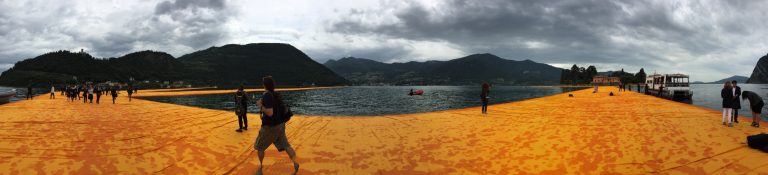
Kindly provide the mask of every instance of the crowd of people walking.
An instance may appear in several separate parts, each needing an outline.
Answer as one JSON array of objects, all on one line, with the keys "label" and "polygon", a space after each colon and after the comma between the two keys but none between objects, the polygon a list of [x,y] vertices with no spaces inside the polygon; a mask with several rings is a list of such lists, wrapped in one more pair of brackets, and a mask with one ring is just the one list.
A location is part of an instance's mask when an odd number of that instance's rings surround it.
[{"label": "crowd of people walking", "polygon": [[[109,87],[105,86],[96,85],[89,83],[84,83],[86,84],[78,85],[72,84],[60,87],[60,94],[66,97],[68,101],[72,102],[81,100],[85,103],[93,103],[100,104],[100,100],[102,96],[109,95],[112,97],[112,103],[115,104],[121,88],[120,87],[110,86]],[[126,90],[129,95],[129,102],[130,100],[131,94],[137,92],[137,88],[128,87]],[[50,99],[55,99],[55,93],[56,89],[55,86],[51,86]],[[27,91],[31,93],[31,88]],[[31,94],[27,95],[31,97]]]}]

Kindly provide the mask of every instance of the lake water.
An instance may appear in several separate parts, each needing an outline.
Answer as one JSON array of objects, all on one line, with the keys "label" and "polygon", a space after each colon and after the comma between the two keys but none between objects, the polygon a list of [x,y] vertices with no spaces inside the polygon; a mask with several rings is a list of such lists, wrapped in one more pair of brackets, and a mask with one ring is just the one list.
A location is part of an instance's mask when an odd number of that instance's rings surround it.
[{"label": "lake water", "polygon": [[[477,87],[446,86],[377,86],[347,87],[301,91],[283,92],[289,104],[296,113],[308,115],[339,116],[358,115],[378,115],[436,111],[441,110],[479,106],[479,91]],[[495,104],[516,101],[557,94],[574,90],[574,88],[510,86],[499,86],[491,88],[491,104]],[[177,97],[148,97],[144,99],[155,101],[214,109],[232,110],[234,106],[232,94],[187,96]],[[720,91],[723,85],[717,84],[694,84],[690,86],[694,93],[693,98],[682,102],[721,111],[721,104]],[[768,101],[768,84],[739,84],[743,91],[752,91],[758,93]],[[742,107],[739,111],[740,115],[751,117],[748,101],[742,101]],[[407,92],[411,89],[425,89],[425,94],[421,96],[408,96]],[[12,101],[24,100],[25,88],[16,88],[18,95],[10,100]],[[47,89],[38,88],[33,90],[36,94],[45,93]],[[251,103],[250,112],[257,112],[256,107]],[[15,88],[5,87],[0,87],[0,91],[6,91]],[[764,111],[768,111],[768,106],[766,106]]]},{"label": "lake water", "polygon": [[[13,89],[16,89],[16,96],[11,98],[9,101],[10,102],[18,101],[21,100],[25,99],[25,97],[27,89],[25,88],[18,88],[6,87],[0,86],[0,92],[5,92],[9,91]],[[33,94],[37,95],[38,94],[44,93],[46,92],[45,89],[33,89]],[[49,88],[48,91],[50,90]]]},{"label": "lake water", "polygon": [[[368,116],[425,112],[476,106],[480,106],[479,95],[479,87],[459,86],[354,86],[350,87],[331,88],[302,91],[282,92],[286,101],[295,113],[307,115],[336,116]],[[571,88],[548,87],[506,86],[496,86],[491,89],[490,96],[490,104],[496,104],[552,95],[579,89]],[[216,95],[184,96],[180,97],[144,97],[144,99],[161,102],[215,109],[234,110],[233,94],[220,94]],[[424,89],[424,94],[420,96],[411,96],[407,95],[410,89]],[[249,108],[250,112],[257,112],[258,108],[252,102]]]}]

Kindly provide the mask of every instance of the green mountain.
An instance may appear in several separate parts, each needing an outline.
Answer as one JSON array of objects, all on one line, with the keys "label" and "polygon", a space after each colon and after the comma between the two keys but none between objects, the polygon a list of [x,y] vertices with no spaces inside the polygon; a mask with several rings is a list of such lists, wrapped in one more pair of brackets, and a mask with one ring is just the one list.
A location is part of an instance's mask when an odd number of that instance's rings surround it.
[{"label": "green mountain", "polygon": [[132,53],[117,58],[97,59],[86,53],[75,53],[67,51],[60,51],[48,53],[29,59],[17,62],[14,67],[0,74],[0,85],[9,86],[26,86],[30,83],[34,86],[45,86],[52,82],[56,84],[89,81],[99,82],[110,81],[127,82],[131,77],[139,81],[147,80],[170,81],[175,81],[179,80],[198,85],[216,85],[230,87],[244,83],[248,85],[260,85],[262,76],[271,75],[278,81],[278,86],[299,86],[312,84],[319,85],[337,85],[346,83],[346,80],[311,59],[301,51],[290,45],[284,44],[261,43],[242,45],[227,45],[220,47],[213,47],[185,55],[177,59],[167,53],[151,51],[144,51]]},{"label": "green mountain", "polygon": [[236,85],[242,82],[249,84],[261,84],[261,78],[267,75],[271,75],[275,78],[279,85],[286,85],[295,86],[311,84],[322,85],[337,85],[346,83],[345,79],[337,75],[329,69],[318,63],[296,48],[288,44],[259,43],[259,44],[236,45],[232,44],[219,47],[213,47],[185,55],[178,58],[179,61],[183,62],[188,69],[189,79],[199,81],[210,81],[215,84],[226,85]]},{"label": "green mountain", "polygon": [[761,84],[765,84],[768,83],[768,54],[766,54],[766,55],[760,58],[757,63],[751,75],[747,81],[747,83]]},{"label": "green mountain", "polygon": [[561,69],[546,64],[538,63],[529,60],[519,61],[504,59],[488,53],[484,54],[476,54],[448,61],[438,61],[395,63],[388,64],[361,58],[344,58],[337,60],[329,60],[324,65],[338,74],[343,76],[353,84],[383,84],[406,85],[463,85],[484,82],[490,82],[495,84],[518,85],[550,85],[559,83]]}]

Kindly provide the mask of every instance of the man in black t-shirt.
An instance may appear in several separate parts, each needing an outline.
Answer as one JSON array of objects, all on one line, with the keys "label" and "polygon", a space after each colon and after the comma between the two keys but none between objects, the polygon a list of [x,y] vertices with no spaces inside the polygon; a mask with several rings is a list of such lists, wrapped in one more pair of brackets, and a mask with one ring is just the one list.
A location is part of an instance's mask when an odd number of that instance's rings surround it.
[{"label": "man in black t-shirt", "polygon": [[262,114],[261,120],[262,122],[261,128],[254,144],[254,147],[257,151],[260,164],[258,171],[260,175],[262,168],[262,163],[264,156],[264,152],[270,145],[274,144],[278,151],[286,151],[293,163],[295,172],[294,173],[298,172],[299,166],[295,158],[296,154],[287,139],[285,132],[285,122],[281,115],[283,110],[282,108],[283,104],[279,94],[275,92],[275,83],[271,76],[263,77],[263,84],[266,91],[263,95],[261,99],[257,101],[257,106],[259,106]]}]

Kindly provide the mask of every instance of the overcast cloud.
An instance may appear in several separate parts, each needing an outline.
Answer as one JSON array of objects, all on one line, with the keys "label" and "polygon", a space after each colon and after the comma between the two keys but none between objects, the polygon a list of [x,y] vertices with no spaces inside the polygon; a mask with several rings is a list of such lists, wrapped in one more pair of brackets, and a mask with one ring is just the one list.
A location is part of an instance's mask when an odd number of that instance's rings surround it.
[{"label": "overcast cloud", "polygon": [[278,42],[293,44],[318,62],[349,56],[366,58],[387,62],[397,62],[453,59],[475,53],[491,53],[507,59],[519,60],[528,59],[561,67],[596,65],[599,70],[622,69],[635,73],[641,66],[648,72],[671,73],[678,72],[691,74],[693,80],[711,81],[734,75],[749,76],[758,58],[768,54],[768,1],[593,1],[589,0],[569,1],[527,0],[522,1],[494,0],[347,1],[339,0],[315,1],[207,0],[87,1],[20,1],[0,0],[0,71],[10,68],[17,61],[55,50],[85,50],[97,57],[115,57],[141,50],[155,50],[167,52],[177,57],[200,49],[232,43]]}]

